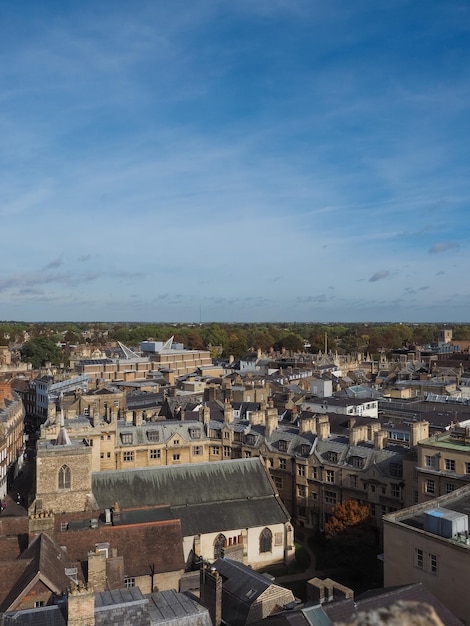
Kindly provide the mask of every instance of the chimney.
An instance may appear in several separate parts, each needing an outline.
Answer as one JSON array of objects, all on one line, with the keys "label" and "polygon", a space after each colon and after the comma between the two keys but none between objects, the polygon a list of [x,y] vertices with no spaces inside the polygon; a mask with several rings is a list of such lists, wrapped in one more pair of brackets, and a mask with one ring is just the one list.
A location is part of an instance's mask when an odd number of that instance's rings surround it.
[{"label": "chimney", "polygon": [[382,430],[381,430],[374,432],[374,447],[379,450],[380,450],[384,449],[388,436],[387,432]]},{"label": "chimney", "polygon": [[88,582],[96,592],[101,592],[106,590],[106,556],[105,551],[101,551],[97,548],[88,554]]},{"label": "chimney", "polygon": [[320,415],[317,420],[317,436],[319,440],[323,440],[327,439],[330,435],[330,424],[328,415]]},{"label": "chimney", "polygon": [[227,424],[232,423],[234,419],[234,411],[232,406],[231,403],[226,401],[224,405],[224,423]]},{"label": "chimney", "polygon": [[199,421],[206,425],[208,424],[210,420],[211,414],[210,408],[207,406],[201,406],[199,410]]},{"label": "chimney", "polygon": [[68,626],[95,626],[95,594],[91,587],[92,586],[86,587],[80,583],[77,585],[73,585],[68,594],[67,621]]},{"label": "chimney", "polygon": [[133,418],[134,424],[137,427],[143,426],[142,425],[143,420],[142,411],[137,410],[136,412],[135,410],[135,417]]},{"label": "chimney", "polygon": [[418,442],[429,437],[429,423],[425,421],[420,422],[415,422],[410,425],[410,447],[415,447]]},{"label": "chimney", "polygon": [[214,566],[210,568],[204,567],[200,570],[200,600],[203,606],[207,608],[209,612],[213,626],[220,626],[222,622],[222,578],[219,574]]},{"label": "chimney", "polygon": [[273,408],[268,408],[265,413],[265,438],[270,439],[275,431],[278,427],[278,414],[277,409]]}]

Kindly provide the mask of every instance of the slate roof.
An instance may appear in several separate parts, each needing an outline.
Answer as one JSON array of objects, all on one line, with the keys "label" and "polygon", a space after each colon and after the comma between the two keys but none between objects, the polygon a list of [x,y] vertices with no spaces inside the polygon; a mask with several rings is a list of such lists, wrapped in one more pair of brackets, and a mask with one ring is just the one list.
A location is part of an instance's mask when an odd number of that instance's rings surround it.
[{"label": "slate roof", "polygon": [[[239,562],[223,558],[218,558],[213,565],[223,579],[222,594],[222,617],[225,622],[234,626],[242,625],[246,624],[251,607],[266,590],[273,586],[277,588],[268,578],[256,572]],[[285,594],[286,600],[293,599],[292,592],[286,589]]]},{"label": "slate roof", "polygon": [[256,458],[147,468],[98,472],[92,474],[92,489],[100,509],[113,507],[115,502],[119,502],[121,508],[141,507],[168,504],[175,516],[181,519],[184,536],[221,530],[255,527],[288,522],[289,516],[279,498],[267,471],[260,459]]},{"label": "slate roof", "polygon": [[66,626],[66,621],[59,607],[55,605],[53,606],[48,606],[26,610],[8,612],[2,615],[2,626]]},{"label": "slate roof", "polygon": [[158,625],[162,624],[178,626],[212,626],[208,610],[188,595],[183,593],[179,593],[174,590],[167,590],[169,591],[156,592],[147,596],[149,600],[149,613],[152,625]]},{"label": "slate roof", "polygon": [[386,588],[376,592],[370,592],[357,597],[355,600],[351,599],[331,603],[323,604],[323,608],[333,622],[348,621],[356,610],[357,612],[368,611],[381,608],[385,608],[399,601],[412,601],[425,603],[433,607],[441,621],[446,626],[463,626],[461,621],[445,606],[421,583],[416,583],[412,584],[391,588]]},{"label": "slate roof", "polygon": [[95,594],[95,626],[127,626],[131,624],[134,626],[148,626],[151,624],[148,614],[148,601],[142,594],[138,587],[134,587],[101,592]]}]

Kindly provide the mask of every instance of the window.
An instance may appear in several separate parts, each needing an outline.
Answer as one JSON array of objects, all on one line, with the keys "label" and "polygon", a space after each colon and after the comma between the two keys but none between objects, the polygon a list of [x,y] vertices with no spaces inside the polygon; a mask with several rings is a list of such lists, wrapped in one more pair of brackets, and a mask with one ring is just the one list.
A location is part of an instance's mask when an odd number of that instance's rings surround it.
[{"label": "window", "polygon": [[312,470],[312,478],[316,480],[318,479],[318,469],[317,467],[313,467]]},{"label": "window", "polygon": [[445,468],[448,472],[449,471],[455,472],[455,460],[451,459],[445,459]]},{"label": "window", "polygon": [[64,521],[61,521],[60,524],[60,528],[61,532],[67,531],[68,529],[68,522]]},{"label": "window", "polygon": [[300,476],[304,477],[305,475],[305,466],[303,465],[298,465],[297,468],[297,475]]},{"label": "window", "polygon": [[283,533],[279,532],[275,533],[275,539],[274,544],[275,542],[275,546],[282,546],[283,544]]},{"label": "window", "polygon": [[425,467],[432,468],[436,467],[435,466],[435,456],[425,455]]},{"label": "window", "polygon": [[173,442],[173,445],[179,445],[180,443],[179,439],[175,439]]},{"label": "window", "polygon": [[108,459],[111,458],[111,452],[107,452],[107,455],[106,455]]},{"label": "window", "polygon": [[288,448],[288,441],[283,440],[279,440],[279,450],[283,452],[286,452]]},{"label": "window", "polygon": [[286,470],[287,466],[287,464],[286,459],[280,459],[279,462],[279,469],[284,470]]},{"label": "window", "polygon": [[156,460],[154,459],[160,459],[160,454],[161,454],[159,449],[150,449],[149,453],[150,459]]},{"label": "window", "polygon": [[123,461],[126,462],[130,462],[134,461],[134,451],[127,451],[123,453]]},{"label": "window", "polygon": [[396,484],[391,484],[391,493],[392,497],[394,497],[399,498],[401,494],[401,490],[400,485]]},{"label": "window", "polygon": [[403,470],[402,469],[402,465],[397,463],[391,463],[390,466],[390,475],[394,477],[398,477],[398,478],[402,477]]},{"label": "window", "polygon": [[324,493],[324,497],[325,503],[334,505],[335,504],[336,504],[337,499],[336,492],[330,491],[325,491]]},{"label": "window", "polygon": [[100,458],[103,459],[104,459],[104,454],[102,451],[100,454]]},{"label": "window", "polygon": [[211,454],[214,455],[219,455],[220,453],[220,447],[218,446],[211,446]]},{"label": "window", "polygon": [[356,475],[350,475],[349,478],[349,483],[351,488],[357,488],[358,484],[358,479]]},{"label": "window", "polygon": [[454,484],[450,483],[446,483],[446,493],[450,493],[454,491],[456,487],[455,486]]},{"label": "window", "polygon": [[304,456],[309,456],[311,448],[311,446],[307,444],[302,444],[301,449],[301,455]]},{"label": "window", "polygon": [[424,565],[424,557],[423,550],[417,548],[416,550],[415,548],[415,566],[420,569],[423,569]]},{"label": "window", "polygon": [[130,588],[135,587],[135,577],[125,577],[124,582],[124,584],[126,588]]},{"label": "window", "polygon": [[224,431],[223,436],[226,440],[227,439],[230,437],[230,433],[228,431]]},{"label": "window", "polygon": [[352,466],[356,468],[361,469],[364,467],[364,459],[361,457],[357,456],[353,456],[350,458],[350,462]]},{"label": "window", "polygon": [[338,453],[333,451],[328,451],[327,454],[327,460],[332,463],[337,463],[338,461]]},{"label": "window", "polygon": [[430,494],[434,494],[435,492],[435,481],[431,479],[427,479],[425,483],[425,492]]},{"label": "window", "polygon": [[149,442],[158,442],[159,440],[159,432],[155,430],[151,430],[153,431],[147,431],[147,438]]},{"label": "window", "polygon": [[282,489],[283,485],[283,481],[282,477],[280,477],[274,476],[273,479],[275,485],[277,489]]},{"label": "window", "polygon": [[224,535],[223,534],[219,534],[216,538],[214,542],[214,560],[223,557],[224,553],[224,548],[226,544],[226,539]]},{"label": "window", "polygon": [[45,602],[43,601],[35,601],[34,604],[34,608],[37,608],[45,606]]},{"label": "window", "polygon": [[202,446],[193,446],[192,449],[192,455],[194,456],[198,456],[202,455],[203,450]]},{"label": "window", "polygon": [[246,458],[250,458],[252,455],[251,451],[245,451],[244,453],[244,457]]},{"label": "window", "polygon": [[419,501],[419,494],[417,490],[415,490],[413,494],[413,504],[417,504]]},{"label": "window", "polygon": [[303,485],[297,485],[297,492],[299,497],[303,497],[303,499],[306,495],[306,487]]},{"label": "window", "polygon": [[260,534],[259,543],[259,552],[263,553],[272,552],[272,533],[269,528],[265,528]]},{"label": "window", "polygon": [[435,575],[437,575],[438,571],[438,562],[437,555],[431,554],[429,554],[429,564],[430,572]]},{"label": "window", "polygon": [[122,444],[132,444],[133,442],[133,435],[130,433],[122,433],[121,436],[121,440]]},{"label": "window", "polygon": [[194,428],[189,430],[191,439],[200,439],[201,437],[201,430],[198,428]]},{"label": "window", "polygon": [[63,465],[60,469],[58,475],[58,489],[69,489],[71,486],[71,470],[67,465]]},{"label": "window", "polygon": [[224,446],[223,449],[223,456],[227,458],[231,458],[231,450],[230,446]]},{"label": "window", "polygon": [[256,439],[255,435],[251,434],[248,434],[246,438],[246,444],[249,445],[255,445]]},{"label": "window", "polygon": [[180,454],[173,454],[173,461],[178,462],[180,459]]},{"label": "window", "polygon": [[326,470],[326,474],[325,478],[326,482],[333,483],[334,483],[335,479],[335,472],[332,470]]},{"label": "window", "polygon": [[465,474],[470,474],[470,462],[465,462]]}]

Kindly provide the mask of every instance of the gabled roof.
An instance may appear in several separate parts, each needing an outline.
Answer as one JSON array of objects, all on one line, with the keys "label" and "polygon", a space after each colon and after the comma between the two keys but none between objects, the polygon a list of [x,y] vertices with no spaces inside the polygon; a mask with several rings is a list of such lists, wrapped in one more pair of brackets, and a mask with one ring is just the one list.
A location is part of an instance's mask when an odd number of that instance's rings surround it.
[{"label": "gabled roof", "polygon": [[222,589],[222,615],[223,621],[234,626],[244,625],[248,621],[251,608],[268,589],[277,590],[280,607],[294,601],[294,597],[291,591],[274,584],[266,577],[256,572],[239,562],[223,558],[218,558],[213,565],[222,578],[223,582]]},{"label": "gabled roof", "polygon": [[[11,584],[0,605],[0,610],[10,610],[39,580],[54,593],[58,594],[64,592],[70,583],[70,579],[65,573],[65,569],[70,567],[72,563],[62,549],[47,535],[43,533],[34,538],[28,547],[10,569],[12,576],[10,580]],[[16,576],[12,575],[16,569]],[[7,567],[3,562],[2,567]]]},{"label": "gabled roof", "polygon": [[245,459],[147,468],[92,473],[92,490],[100,509],[111,508],[118,501],[121,508],[145,507],[168,504],[176,517],[181,519],[184,537],[195,534],[243,528],[256,527],[289,522],[289,516],[281,502],[267,471],[259,457]]}]

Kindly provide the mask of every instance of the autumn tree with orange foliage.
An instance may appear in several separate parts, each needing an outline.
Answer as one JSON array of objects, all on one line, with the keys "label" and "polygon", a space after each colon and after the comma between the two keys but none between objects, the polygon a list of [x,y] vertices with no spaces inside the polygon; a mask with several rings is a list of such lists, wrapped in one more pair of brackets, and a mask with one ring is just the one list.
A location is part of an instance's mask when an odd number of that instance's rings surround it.
[{"label": "autumn tree with orange foliage", "polygon": [[343,533],[347,529],[352,529],[352,527],[357,526],[368,519],[370,513],[368,505],[363,505],[355,500],[349,499],[342,503],[338,503],[333,507],[331,516],[329,520],[325,525],[325,533],[327,538],[331,538]]}]

